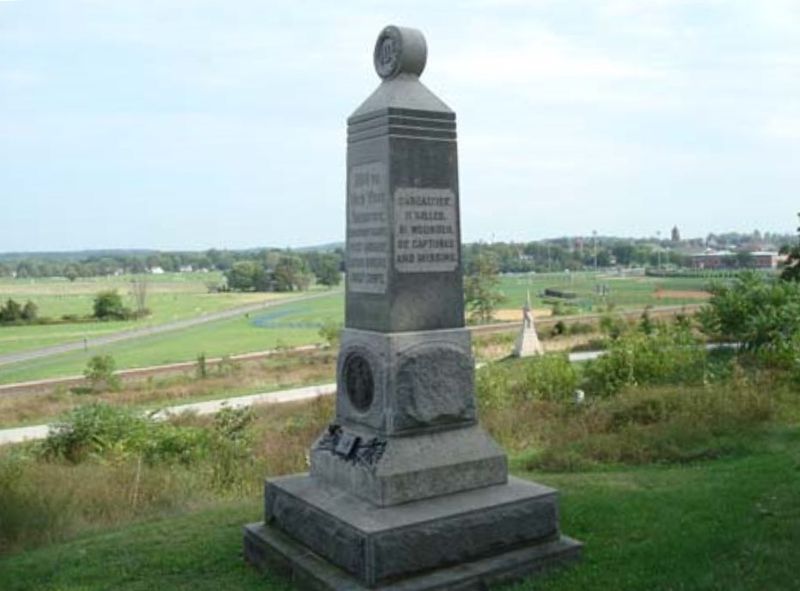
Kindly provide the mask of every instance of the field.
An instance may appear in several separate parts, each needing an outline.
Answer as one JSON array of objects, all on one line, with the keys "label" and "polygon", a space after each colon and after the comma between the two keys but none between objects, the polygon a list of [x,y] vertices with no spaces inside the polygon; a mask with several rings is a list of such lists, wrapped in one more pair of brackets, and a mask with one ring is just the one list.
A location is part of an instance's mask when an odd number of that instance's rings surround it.
[{"label": "field", "polygon": [[[119,369],[195,360],[201,352],[213,357],[321,342],[319,327],[323,322],[343,322],[343,294],[340,289],[325,297],[306,302],[292,303],[234,318],[212,322],[199,326],[133,340],[0,367],[0,384],[80,374],[91,355],[112,354]],[[589,273],[502,276],[500,286],[505,298],[498,315],[499,320],[517,320],[526,295],[530,291],[534,308],[550,311],[553,300],[540,297],[546,287],[577,293],[576,300],[562,300],[567,313],[586,313],[603,311],[611,307],[622,310],[654,305],[696,304],[703,301],[705,279],[599,276]],[[107,322],[0,328],[0,354],[82,339],[140,326],[153,325],[286,295],[278,294],[208,293],[207,284],[220,281],[220,275],[195,273],[156,276],[152,279],[148,303],[153,315],[140,322]],[[130,278],[120,277],[71,283],[57,280],[0,282],[0,298],[31,299],[40,307],[41,314],[55,316],[67,313],[89,314],[95,293],[112,287],[128,294]],[[597,294],[597,285],[606,285],[606,295]]]},{"label": "field", "polygon": [[[563,299],[563,304],[575,307],[579,313],[602,311],[610,306],[616,309],[641,308],[650,305],[655,306],[678,305],[701,303],[707,296],[705,290],[708,285],[707,279],[685,278],[663,278],[640,276],[622,276],[613,274],[575,273],[550,273],[531,275],[504,276],[499,287],[505,297],[500,307],[504,309],[520,309],[526,300],[526,294],[530,292],[532,307],[540,309],[552,307],[553,299],[543,297],[544,289],[549,288],[575,293],[577,297],[572,300]],[[598,286],[606,286],[605,296],[598,291]]]},{"label": "field", "polygon": [[[223,280],[220,273],[174,273],[161,275],[148,275],[147,307],[152,311],[151,315],[138,321],[90,322],[45,325],[0,327],[0,354],[39,348],[70,341],[76,341],[130,329],[157,325],[244,305],[288,296],[293,294],[238,293],[209,293],[209,286],[218,284]],[[115,289],[121,294],[129,307],[135,307],[131,292],[131,276],[80,279],[73,282],[63,279],[0,279],[0,303],[12,298],[21,303],[31,299],[38,307],[39,316],[57,318],[67,314],[81,316],[91,315],[93,300],[98,292]]]},{"label": "field", "polygon": [[318,327],[327,320],[343,321],[343,292],[333,292],[328,296],[304,302],[288,303],[265,310],[182,330],[89,349],[0,367],[0,383],[5,383],[61,376],[80,375],[89,357],[99,354],[113,355],[118,368],[140,367],[193,360],[201,353],[214,357],[322,342]]}]

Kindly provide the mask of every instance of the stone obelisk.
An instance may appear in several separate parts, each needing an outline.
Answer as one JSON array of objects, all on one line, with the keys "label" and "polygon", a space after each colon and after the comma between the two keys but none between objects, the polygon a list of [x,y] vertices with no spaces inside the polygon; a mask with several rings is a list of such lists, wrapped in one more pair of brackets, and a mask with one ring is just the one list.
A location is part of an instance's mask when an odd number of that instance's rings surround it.
[{"label": "stone obelisk", "polygon": [[531,305],[530,294],[528,290],[526,301],[522,309],[523,313],[522,324],[513,351],[513,356],[518,357],[525,357],[543,354],[543,348],[539,340],[534,323],[534,319]]},{"label": "stone obelisk", "polygon": [[336,418],[311,448],[311,473],[271,479],[265,485],[265,521],[245,527],[245,554],[252,564],[289,573],[298,584],[316,589],[465,589],[532,573],[555,561],[577,557],[581,544],[559,534],[557,491],[508,476],[505,453],[477,423],[470,335],[464,321],[455,113],[419,81],[427,59],[425,38],[416,29],[388,26],[380,33],[374,51],[375,68],[383,82],[348,120],[347,180],[346,317],[337,369]]}]

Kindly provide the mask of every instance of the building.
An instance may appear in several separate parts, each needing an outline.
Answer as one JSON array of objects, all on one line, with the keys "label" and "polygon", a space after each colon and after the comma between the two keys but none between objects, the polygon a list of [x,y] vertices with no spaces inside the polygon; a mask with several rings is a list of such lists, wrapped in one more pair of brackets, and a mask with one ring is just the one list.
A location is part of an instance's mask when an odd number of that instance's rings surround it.
[{"label": "building", "polygon": [[[739,268],[775,269],[787,258],[776,251],[735,252],[727,250],[719,250],[708,249],[704,252],[690,255],[691,264],[692,268],[709,270]],[[747,258],[742,257],[746,254]]]}]

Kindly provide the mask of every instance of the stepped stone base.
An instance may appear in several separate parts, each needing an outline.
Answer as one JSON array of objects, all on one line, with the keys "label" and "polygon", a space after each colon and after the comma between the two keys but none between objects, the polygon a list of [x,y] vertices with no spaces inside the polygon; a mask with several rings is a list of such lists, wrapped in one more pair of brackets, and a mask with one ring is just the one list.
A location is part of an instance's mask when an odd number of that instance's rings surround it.
[{"label": "stepped stone base", "polygon": [[388,507],[377,507],[343,491],[325,486],[305,474],[267,481],[265,493],[266,522],[245,526],[245,553],[247,560],[261,568],[289,574],[299,586],[311,589],[483,589],[486,584],[530,575],[549,565],[578,557],[582,544],[560,535],[558,527],[557,495],[554,489],[510,477],[509,483]]}]

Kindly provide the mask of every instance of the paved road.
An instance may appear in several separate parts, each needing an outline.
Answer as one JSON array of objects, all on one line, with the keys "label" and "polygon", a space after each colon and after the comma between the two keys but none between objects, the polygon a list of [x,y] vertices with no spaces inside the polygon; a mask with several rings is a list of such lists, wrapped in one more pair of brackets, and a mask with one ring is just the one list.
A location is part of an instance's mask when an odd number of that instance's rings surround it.
[{"label": "paved road", "polygon": [[235,317],[246,313],[258,311],[270,307],[329,296],[336,292],[329,292],[268,301],[238,307],[154,326],[121,331],[109,335],[96,337],[89,339],[55,345],[43,348],[0,355],[0,366],[47,357],[54,355],[90,348],[167,332],[185,329],[211,322]]},{"label": "paved road", "polygon": [[[158,410],[154,416],[159,419],[164,419],[172,415],[180,414],[184,412],[195,412],[201,415],[217,413],[223,407],[237,408],[263,404],[277,404],[310,399],[334,394],[336,390],[336,383],[325,384],[235,397],[173,406]],[[28,440],[38,440],[47,437],[49,425],[37,425],[25,427],[0,430],[0,445],[22,442]],[[603,354],[602,350],[572,353],[568,356],[572,362],[584,361],[596,358]]]}]

